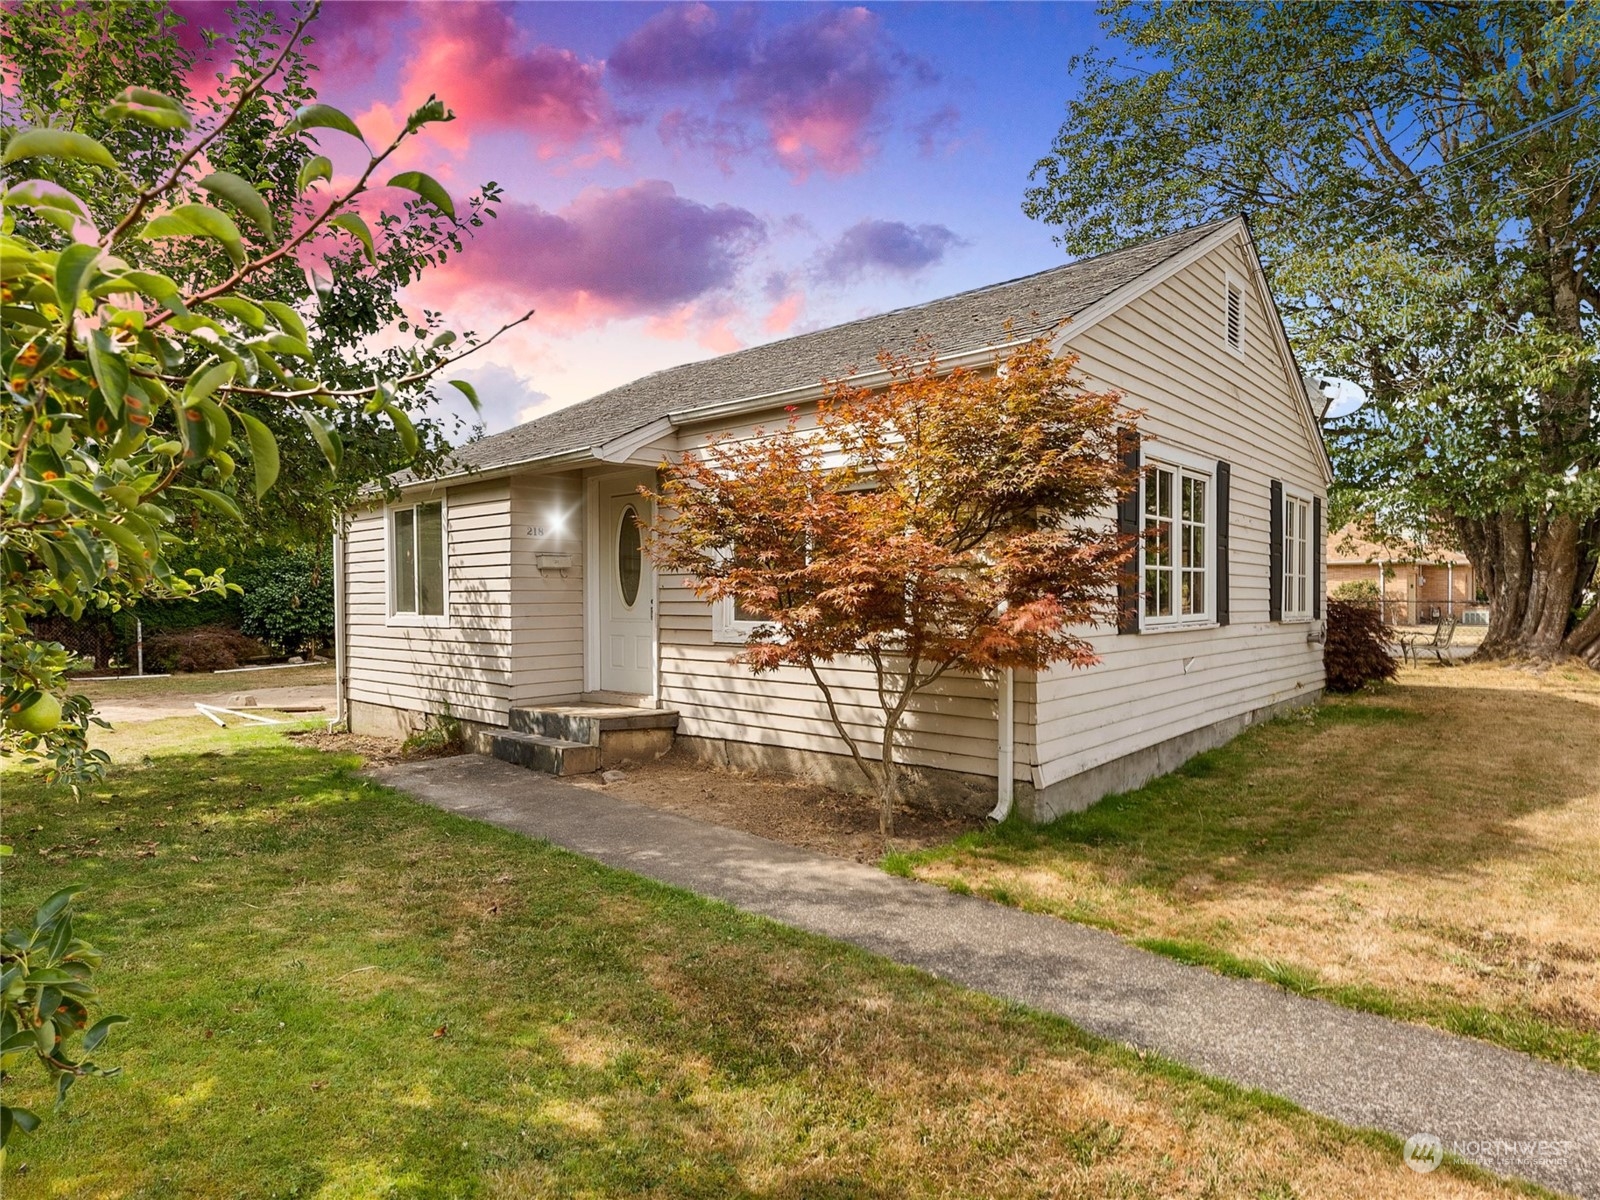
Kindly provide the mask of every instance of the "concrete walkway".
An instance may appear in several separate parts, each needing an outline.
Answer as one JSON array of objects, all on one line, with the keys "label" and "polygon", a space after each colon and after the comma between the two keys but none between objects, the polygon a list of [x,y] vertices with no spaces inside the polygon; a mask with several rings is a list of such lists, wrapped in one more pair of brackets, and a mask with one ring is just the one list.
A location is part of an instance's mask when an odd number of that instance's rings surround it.
[{"label": "concrete walkway", "polygon": [[1600,1076],[1557,1067],[1498,1047],[1300,997],[1261,983],[1232,979],[1144,952],[1109,934],[1000,905],[565,784],[492,759],[466,756],[381,768],[373,777],[435,806],[539,838],[619,868],[685,888],[804,930],[843,940],[965,986],[1062,1016],[1095,1034],[1167,1056],[1205,1073],[1278,1095],[1349,1126],[1381,1128],[1402,1138],[1430,1133],[1463,1158],[1576,1195],[1600,1199]]}]

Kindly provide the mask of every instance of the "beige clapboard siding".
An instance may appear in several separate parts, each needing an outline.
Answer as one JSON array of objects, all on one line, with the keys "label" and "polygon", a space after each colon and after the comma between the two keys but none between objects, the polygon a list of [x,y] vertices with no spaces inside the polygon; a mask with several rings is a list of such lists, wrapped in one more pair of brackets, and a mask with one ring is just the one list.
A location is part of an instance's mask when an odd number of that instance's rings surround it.
[{"label": "beige clapboard siding", "polygon": [[436,714],[446,708],[459,717],[503,725],[510,698],[508,663],[511,622],[505,591],[510,567],[509,517],[510,487],[504,480],[462,485],[445,489],[448,623],[441,626],[403,625],[388,619],[385,508],[369,508],[354,515],[346,536],[347,584],[346,611],[349,696],[353,700]]},{"label": "beige clapboard siding", "polygon": [[[787,669],[757,677],[745,666],[729,662],[739,647],[713,641],[712,609],[674,576],[661,580],[662,701],[680,712],[679,732],[689,736],[745,741],[834,754],[849,754],[830,719],[820,690],[804,670]],[[950,675],[916,700],[906,714],[900,752],[901,762],[990,776],[996,773],[996,688],[993,682],[971,676]],[[834,665],[824,672],[846,725],[864,756],[877,759],[882,719],[870,665],[860,660]],[[1018,710],[1017,727],[1031,731],[1031,690]],[[1019,735],[1020,746],[1032,743]]]},{"label": "beige clapboard siding", "polygon": [[[1303,403],[1270,337],[1269,314],[1250,283],[1253,268],[1231,243],[1189,267],[1067,343],[1081,355],[1081,369],[1091,381],[1123,390],[1130,405],[1142,409],[1146,454],[1158,458],[1164,446],[1230,463],[1230,621],[1227,627],[1118,635],[1107,629],[1093,637],[1102,663],[1083,671],[1052,670],[1039,678],[1035,762],[1042,787],[1148,746],[1321,688],[1321,649],[1307,642],[1307,623],[1269,623],[1270,482],[1276,479],[1318,496],[1324,495],[1320,464],[1297,407]],[[1246,354],[1243,359],[1224,348],[1221,316],[1226,273],[1229,267],[1247,289]]]},{"label": "beige clapboard siding", "polygon": [[[514,477],[511,487],[511,577],[509,613],[513,633],[508,664],[512,704],[522,706],[571,699],[584,691],[583,480],[579,471]],[[537,561],[538,554],[569,554],[573,565],[564,573],[553,569],[540,571]]]}]

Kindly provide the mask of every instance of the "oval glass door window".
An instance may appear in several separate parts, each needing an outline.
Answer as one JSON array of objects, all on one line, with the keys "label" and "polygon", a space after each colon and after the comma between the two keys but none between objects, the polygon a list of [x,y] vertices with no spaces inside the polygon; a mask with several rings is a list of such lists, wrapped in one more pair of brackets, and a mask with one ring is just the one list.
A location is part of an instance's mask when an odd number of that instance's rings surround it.
[{"label": "oval glass door window", "polygon": [[618,579],[624,605],[629,608],[633,607],[638,597],[642,571],[641,535],[637,522],[637,515],[633,506],[627,506],[622,513],[617,537]]}]

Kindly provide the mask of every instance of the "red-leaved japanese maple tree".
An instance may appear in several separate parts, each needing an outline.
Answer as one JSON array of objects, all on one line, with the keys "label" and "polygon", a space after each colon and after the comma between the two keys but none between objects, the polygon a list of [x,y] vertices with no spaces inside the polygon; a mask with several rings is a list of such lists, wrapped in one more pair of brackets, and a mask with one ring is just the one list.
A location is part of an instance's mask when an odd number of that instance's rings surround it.
[{"label": "red-leaved japanese maple tree", "polygon": [[[682,575],[701,598],[732,601],[757,624],[734,659],[759,674],[793,666],[807,672],[820,690],[832,723],[879,799],[881,832],[890,835],[901,789],[896,740],[913,699],[949,673],[1091,665],[1098,660],[1084,628],[1115,618],[1117,574],[1133,549],[1108,516],[1126,480],[1117,454],[1118,426],[1131,418],[1114,393],[1091,391],[1075,372],[1075,357],[1051,355],[1047,341],[1038,338],[983,370],[946,370],[932,356],[920,361],[884,356],[887,385],[868,388],[847,379],[830,384],[811,422],[794,410],[785,428],[742,438],[723,436],[663,467],[650,551],[661,570]],[[869,665],[882,718],[875,758],[857,744],[823,668],[843,660]]]}]

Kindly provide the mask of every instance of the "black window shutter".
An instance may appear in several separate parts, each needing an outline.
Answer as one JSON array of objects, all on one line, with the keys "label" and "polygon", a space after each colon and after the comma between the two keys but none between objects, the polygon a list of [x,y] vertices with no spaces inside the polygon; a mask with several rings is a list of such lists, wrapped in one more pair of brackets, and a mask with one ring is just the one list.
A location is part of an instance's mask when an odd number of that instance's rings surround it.
[{"label": "black window shutter", "polygon": [[[1118,582],[1118,611],[1117,630],[1119,634],[1138,633],[1140,596],[1139,558],[1136,553],[1122,568]],[[1136,428],[1124,427],[1118,431],[1119,456],[1126,475],[1137,481],[1141,467],[1140,433]],[[1140,514],[1140,500],[1139,489],[1136,482],[1134,487],[1118,501],[1117,513],[1118,531],[1124,535],[1135,535],[1139,532]]]},{"label": "black window shutter", "polygon": [[1271,497],[1269,565],[1269,620],[1276,622],[1283,620],[1284,514],[1284,489],[1281,481],[1272,480],[1270,493]]},{"label": "black window shutter", "polygon": [[1230,623],[1230,579],[1229,574],[1231,465],[1225,461],[1219,461],[1216,466],[1216,524],[1215,553],[1217,622],[1224,627]]},{"label": "black window shutter", "polygon": [[1312,522],[1311,529],[1312,551],[1312,577],[1309,583],[1312,590],[1312,617],[1321,620],[1323,613],[1322,560],[1323,555],[1322,504],[1321,498],[1314,498],[1312,504]]}]

